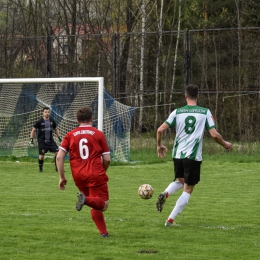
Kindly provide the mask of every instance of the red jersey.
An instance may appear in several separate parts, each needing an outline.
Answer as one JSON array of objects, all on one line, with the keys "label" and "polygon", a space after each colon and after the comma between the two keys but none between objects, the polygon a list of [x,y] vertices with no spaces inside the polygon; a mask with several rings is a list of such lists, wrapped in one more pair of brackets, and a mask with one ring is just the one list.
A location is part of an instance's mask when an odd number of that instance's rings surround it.
[{"label": "red jersey", "polygon": [[102,154],[106,154],[110,153],[104,134],[99,130],[95,128],[90,125],[83,125],[85,126],[80,126],[71,131],[67,133],[62,142],[60,149],[64,150],[65,152],[69,152],[70,160],[70,164],[72,175],[76,185],[84,182],[87,187],[95,186],[108,181],[108,177],[103,167],[102,158]]}]

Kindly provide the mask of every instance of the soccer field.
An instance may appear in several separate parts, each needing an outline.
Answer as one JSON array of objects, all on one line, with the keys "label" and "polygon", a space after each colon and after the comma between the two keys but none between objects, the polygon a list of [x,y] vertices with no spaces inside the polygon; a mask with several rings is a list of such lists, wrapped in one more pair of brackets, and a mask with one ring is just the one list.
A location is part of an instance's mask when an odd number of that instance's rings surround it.
[{"label": "soccer field", "polygon": [[[84,207],[81,212],[76,211],[75,206],[77,190],[72,180],[68,163],[66,163],[66,175],[68,183],[65,191],[59,191],[58,186],[58,175],[54,170],[54,164],[46,162],[43,174],[38,172],[37,158],[34,162],[20,162],[0,161],[1,183],[0,196],[1,236],[0,259],[15,260],[29,259],[38,260],[80,259],[97,260],[122,259],[195,259],[199,260],[224,259],[260,259],[260,226],[259,216],[260,208],[259,201],[260,193],[259,162],[230,162],[224,158],[218,160],[208,159],[203,161],[202,168],[201,181],[195,188],[188,205],[175,221],[179,226],[165,228],[164,223],[172,209],[181,191],[169,197],[162,212],[158,213],[155,208],[158,193],[164,190],[173,177],[172,162],[152,164],[137,164],[122,166],[112,166],[108,169],[110,194],[110,205],[105,214],[108,230],[110,234],[110,238],[100,238],[99,234],[91,219],[88,207]],[[154,196],[148,200],[142,200],[137,193],[138,187],[145,182],[152,185],[155,191]]]}]

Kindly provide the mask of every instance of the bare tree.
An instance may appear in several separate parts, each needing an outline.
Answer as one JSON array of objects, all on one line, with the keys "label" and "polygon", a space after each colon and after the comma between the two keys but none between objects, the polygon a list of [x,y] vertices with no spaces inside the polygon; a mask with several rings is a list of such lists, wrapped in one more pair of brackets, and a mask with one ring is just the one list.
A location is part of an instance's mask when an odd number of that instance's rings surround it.
[{"label": "bare tree", "polygon": [[[181,2],[183,0],[179,0],[179,7],[178,24],[178,30],[176,44],[175,46],[174,61],[173,71],[172,82],[170,90],[170,95],[169,100],[171,103],[172,99],[175,83],[176,66],[177,62],[178,48],[180,35],[180,31],[181,19],[182,15]],[[169,114],[171,111],[171,106],[169,106]]]},{"label": "bare tree", "polygon": [[[238,36],[238,73],[238,90],[240,94],[241,88],[241,33],[239,29],[240,29],[241,25],[241,20],[240,13],[241,11],[239,5],[240,0],[234,0],[235,2],[237,13],[237,18],[238,32],[237,30]],[[241,139],[241,128],[242,130],[241,121],[242,107],[241,96],[239,96],[238,99],[238,124],[240,137]]]},{"label": "bare tree", "polygon": [[158,27],[159,35],[158,44],[158,48],[156,60],[156,66],[155,85],[155,118],[154,131],[155,131],[157,127],[158,115],[158,102],[159,78],[159,67],[161,51],[162,42],[162,38],[163,20],[163,14],[164,0],[161,0],[161,4],[160,11]]},{"label": "bare tree", "polygon": [[165,70],[164,77],[164,113],[164,117],[165,119],[168,114],[167,108],[166,104],[168,103],[168,95],[167,97],[168,89],[168,85],[167,80],[170,68],[169,67],[169,62],[171,57],[172,49],[174,38],[173,36],[175,35],[174,29],[175,25],[177,5],[177,0],[175,0],[174,5],[174,10],[171,25],[171,30],[169,43],[168,47],[167,56],[164,66]]},{"label": "bare tree", "polygon": [[[202,90],[205,86],[207,90],[208,90],[208,84],[207,80],[208,74],[207,76],[208,70],[208,64],[207,59],[208,51],[207,53],[208,43],[208,35],[207,30],[206,30],[209,17],[209,5],[210,4],[206,3],[204,5],[204,31],[203,46],[203,50],[201,64],[202,68],[201,79],[202,87],[201,85]],[[209,90],[208,93],[208,101],[210,98]]]},{"label": "bare tree", "polygon": [[141,27],[142,34],[141,39],[141,48],[140,67],[140,91],[139,100],[140,104],[139,115],[138,128],[138,132],[141,133],[143,120],[143,100],[144,82],[144,63],[145,51],[145,47],[146,33],[145,35],[146,27],[146,1],[144,0],[142,0],[141,9],[141,16],[142,20]]},{"label": "bare tree", "polygon": [[[123,42],[121,43],[122,45],[122,49],[120,59],[120,75],[119,84],[120,100],[124,100],[126,96],[126,82],[127,66],[129,57],[130,41],[131,37],[130,34],[126,34],[124,38],[125,38]],[[126,2],[126,6],[125,10],[126,14],[125,18],[126,32],[128,33],[132,32],[137,21],[136,17],[138,16],[139,12],[139,8],[136,8],[134,12],[133,7],[133,0],[127,0]]]}]

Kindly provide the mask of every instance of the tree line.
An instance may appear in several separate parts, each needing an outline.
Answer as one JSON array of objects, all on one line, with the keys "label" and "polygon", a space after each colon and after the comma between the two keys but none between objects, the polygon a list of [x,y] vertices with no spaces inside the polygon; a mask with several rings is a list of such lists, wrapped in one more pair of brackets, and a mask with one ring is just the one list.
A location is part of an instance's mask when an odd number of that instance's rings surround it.
[{"label": "tree line", "polygon": [[214,113],[216,122],[225,122],[218,125],[234,140],[257,140],[256,130],[252,126],[258,118],[259,95],[258,97],[260,60],[259,51],[260,2],[256,0],[217,0],[213,1],[187,0],[160,0],[156,1],[144,0],[128,0],[124,1],[114,0],[59,0],[55,1],[45,0],[0,0],[0,74],[1,78],[35,77],[104,76],[106,89],[120,102],[137,108],[132,129],[137,132],[154,131],[158,126],[175,107],[183,104],[182,95],[183,87],[190,82],[198,84],[201,91],[200,104],[210,107]]}]

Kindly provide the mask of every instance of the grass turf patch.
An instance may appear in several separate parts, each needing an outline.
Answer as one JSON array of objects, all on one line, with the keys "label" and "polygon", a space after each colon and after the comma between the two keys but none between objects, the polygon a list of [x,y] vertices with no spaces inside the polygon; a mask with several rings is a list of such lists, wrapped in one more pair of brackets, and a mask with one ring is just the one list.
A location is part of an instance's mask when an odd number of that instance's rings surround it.
[{"label": "grass turf patch", "polygon": [[[173,178],[173,167],[171,159],[167,157],[162,163],[158,163],[111,166],[108,171],[110,195],[110,205],[105,214],[108,230],[110,234],[109,238],[101,238],[90,216],[89,208],[85,207],[78,213],[75,208],[77,190],[71,177],[68,162],[65,166],[68,183],[65,191],[59,191],[58,186],[58,174],[54,170],[53,162],[45,162],[43,174],[38,172],[37,159],[28,162],[0,161],[1,183],[0,209],[1,221],[0,234],[1,238],[0,259],[35,259],[39,260],[80,259],[106,260],[111,259],[194,259],[202,260],[215,259],[258,259],[260,251],[259,226],[259,205],[258,200],[260,193],[259,188],[259,163],[252,160],[240,162],[230,155],[223,155],[222,157],[206,156],[202,165],[201,182],[196,186],[188,204],[181,215],[177,217],[176,221],[180,226],[168,228],[164,226],[165,220],[170,213],[181,191],[169,197],[162,212],[158,213],[155,208],[158,193],[164,190]],[[145,182],[152,185],[155,191],[154,196],[148,200],[141,200],[137,193],[138,187]]]}]

